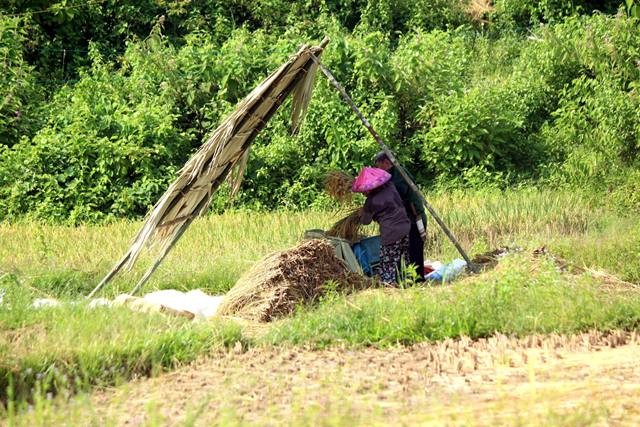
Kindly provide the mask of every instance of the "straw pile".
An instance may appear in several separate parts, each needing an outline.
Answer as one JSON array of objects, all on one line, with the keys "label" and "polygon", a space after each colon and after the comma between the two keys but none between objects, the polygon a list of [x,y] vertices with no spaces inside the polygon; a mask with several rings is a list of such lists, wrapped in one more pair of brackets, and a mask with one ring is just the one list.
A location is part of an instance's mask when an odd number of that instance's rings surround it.
[{"label": "straw pile", "polygon": [[235,316],[250,320],[267,322],[292,313],[298,304],[315,301],[325,293],[325,284],[331,280],[338,285],[340,291],[350,291],[366,287],[368,282],[364,277],[348,271],[343,263],[335,255],[333,246],[327,240],[308,240],[291,249],[268,256],[243,275],[225,297],[220,305],[217,313],[220,315]]},{"label": "straw pile", "polygon": [[348,215],[337,222],[325,233],[329,236],[338,237],[347,240],[352,243],[362,239],[364,237],[360,230],[362,226],[360,222],[360,209],[358,208],[351,211]]},{"label": "straw pile", "polygon": [[343,203],[351,202],[352,198],[351,186],[353,185],[354,178],[343,172],[336,170],[332,170],[325,175],[324,184],[325,192],[338,201],[338,202]]}]

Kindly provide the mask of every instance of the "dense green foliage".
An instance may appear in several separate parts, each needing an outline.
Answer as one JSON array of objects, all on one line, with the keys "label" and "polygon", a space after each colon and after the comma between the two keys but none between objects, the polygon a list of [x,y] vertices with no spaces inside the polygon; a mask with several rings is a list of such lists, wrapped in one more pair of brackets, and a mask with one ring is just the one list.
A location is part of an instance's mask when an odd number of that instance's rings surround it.
[{"label": "dense green foliage", "polygon": [[26,35],[19,19],[2,19],[0,21],[0,55],[3,60],[2,72],[0,74],[0,146],[10,146],[19,142],[22,136],[29,137],[37,127],[38,116],[37,111],[41,98],[41,89],[37,84],[33,66],[29,65],[24,57],[23,46],[26,40]]},{"label": "dense green foliage", "polygon": [[[139,217],[154,203],[188,157],[233,106],[302,43],[316,41],[328,34],[332,40],[322,59],[352,95],[358,105],[423,186],[496,186],[502,188],[525,181],[554,186],[588,187],[609,193],[622,208],[640,208],[640,196],[637,189],[640,145],[640,36],[637,4],[632,1],[498,1],[480,8],[481,2],[325,0],[292,3],[282,0],[244,1],[188,0],[57,2],[9,0],[0,12],[0,50],[3,58],[0,99],[0,221],[26,217],[74,223],[113,217]],[[319,78],[306,121],[298,137],[289,136],[288,104],[256,139],[238,203],[255,208],[300,208],[327,203],[320,193],[323,172],[332,167],[354,172],[370,162],[377,146],[325,79]],[[227,204],[227,191],[219,192],[213,206],[219,210]]]}]

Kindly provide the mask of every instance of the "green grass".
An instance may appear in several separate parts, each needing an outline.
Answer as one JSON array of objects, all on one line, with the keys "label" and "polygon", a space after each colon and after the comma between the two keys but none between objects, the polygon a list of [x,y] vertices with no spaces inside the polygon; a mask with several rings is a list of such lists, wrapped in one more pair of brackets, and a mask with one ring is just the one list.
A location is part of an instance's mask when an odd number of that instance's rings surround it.
[{"label": "green grass", "polygon": [[594,329],[632,329],[640,326],[640,292],[618,292],[601,289],[598,281],[587,274],[576,276],[559,272],[551,260],[532,260],[530,256],[517,254],[506,257],[496,270],[473,276],[446,286],[419,287],[403,290],[373,290],[347,298],[335,295],[327,297],[320,306],[301,310],[292,317],[276,323],[262,341],[272,345],[289,344],[304,345],[320,348],[337,344],[382,346],[440,340],[465,336],[473,338],[487,337],[497,332],[520,336],[535,333],[569,333]]},{"label": "green grass", "polygon": [[235,323],[221,320],[213,322],[192,323],[184,319],[153,313],[146,314],[134,312],[126,308],[103,308],[90,309],[83,303],[35,310],[13,298],[11,308],[0,311],[0,402],[19,402],[27,398],[61,391],[72,392],[83,390],[95,385],[109,385],[138,376],[145,376],[189,362],[214,350],[232,346],[239,342],[244,344],[240,327]]},{"label": "green grass", "polygon": [[[225,215],[213,215],[198,219],[176,246],[153,276],[148,288],[203,289],[211,293],[223,293],[233,285],[241,273],[268,253],[290,247],[300,239],[306,229],[326,227],[336,217],[322,213],[280,213],[260,214],[238,212]],[[0,271],[10,275],[42,296],[74,297],[81,293],[88,293],[123,254],[142,222],[121,221],[113,224],[77,227],[77,228],[30,223],[18,224],[0,224]],[[130,290],[149,265],[150,258],[143,256],[131,272],[117,276],[104,294],[111,295]]]},{"label": "green grass", "polygon": [[553,253],[568,259],[577,265],[600,269],[616,275],[621,279],[635,283],[640,284],[640,223],[637,217],[614,220],[601,230],[588,230],[583,235],[559,236],[549,241],[549,246]]},{"label": "green grass", "polygon": [[[299,241],[305,230],[315,228],[326,228],[341,217],[339,213],[313,212],[289,212],[267,213],[235,212],[223,215],[212,215],[196,220],[153,276],[146,289],[174,288],[183,290],[199,288],[213,294],[225,293],[251,265],[269,253],[290,247]],[[440,194],[428,198],[465,248],[474,253],[513,243],[517,240],[544,244],[571,237],[590,246],[610,224],[619,221],[618,217],[579,194],[526,189],[502,192]],[[69,227],[32,223],[12,224],[0,223],[0,275],[9,275],[41,296],[73,297],[90,291],[122,255],[140,226],[140,222],[122,221],[106,225]],[[429,242],[426,256],[438,259],[449,259],[460,256],[431,219],[428,224]],[[150,258],[143,256],[131,273],[118,275],[104,294],[110,296],[131,289],[149,265]],[[591,233],[588,239],[584,240],[585,233]]]},{"label": "green grass", "polygon": [[[594,328],[638,328],[640,301],[637,293],[604,292],[590,276],[570,276],[558,273],[550,263],[517,256],[503,262],[498,269],[448,286],[422,287],[399,291],[369,291],[351,297],[330,294],[317,306],[303,307],[292,317],[273,324],[265,335],[252,338],[237,323],[192,323],[157,315],[138,314],[125,309],[89,310],[81,304],[43,310],[30,309],[31,300],[38,297],[55,297],[65,301],[76,301],[89,292],[126,249],[141,222],[119,222],[73,228],[32,223],[0,224],[0,292],[5,292],[0,312],[0,401],[18,401],[51,391],[87,389],[96,384],[108,384],[186,363],[213,350],[239,342],[246,345],[304,344],[319,347],[336,344],[381,346],[461,336],[482,337],[498,332],[522,335],[533,332],[569,332]],[[527,189],[504,192],[442,194],[428,198],[471,254],[503,246],[522,246],[526,252],[542,244],[577,265],[601,270],[640,284],[640,227],[635,218],[624,217],[576,193],[558,193]],[[223,215],[212,215],[197,220],[151,279],[144,291],[166,288],[185,290],[199,288],[211,294],[223,294],[254,263],[273,251],[288,248],[298,242],[306,229],[325,228],[340,217],[336,212],[292,212],[262,213],[234,212]],[[459,256],[431,220],[427,258],[446,260]],[[147,255],[129,273],[121,274],[102,294],[108,297],[130,290],[150,261]]]}]

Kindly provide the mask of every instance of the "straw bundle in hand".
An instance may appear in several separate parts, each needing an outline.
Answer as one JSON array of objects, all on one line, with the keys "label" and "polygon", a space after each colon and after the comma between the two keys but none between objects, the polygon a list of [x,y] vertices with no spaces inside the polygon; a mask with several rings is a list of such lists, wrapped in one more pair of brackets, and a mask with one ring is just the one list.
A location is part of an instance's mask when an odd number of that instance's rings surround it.
[{"label": "straw bundle in hand", "polygon": [[348,215],[337,222],[325,233],[329,236],[338,237],[347,240],[352,243],[360,240],[363,236],[360,230],[362,226],[360,222],[360,209],[358,208],[351,211]]},{"label": "straw bundle in hand", "polygon": [[341,203],[351,202],[352,198],[351,186],[353,185],[354,178],[343,172],[336,170],[331,170],[325,176],[324,187],[326,193]]}]

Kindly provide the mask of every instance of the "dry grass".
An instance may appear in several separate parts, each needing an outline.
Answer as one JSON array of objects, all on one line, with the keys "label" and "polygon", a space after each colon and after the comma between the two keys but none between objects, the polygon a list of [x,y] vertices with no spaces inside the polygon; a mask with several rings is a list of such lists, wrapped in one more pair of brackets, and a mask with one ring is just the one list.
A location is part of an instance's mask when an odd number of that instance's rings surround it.
[{"label": "dry grass", "polygon": [[365,287],[367,283],[362,276],[348,272],[345,266],[335,255],[333,246],[329,242],[322,240],[310,240],[288,250],[271,255],[257,264],[241,277],[234,287],[227,293],[219,308],[218,314],[236,316],[250,320],[267,321],[292,313],[299,304],[317,301],[326,291],[326,282],[332,282],[342,290],[351,290]]},{"label": "dry grass", "polygon": [[325,192],[341,203],[348,203],[352,201],[353,192],[352,194],[351,189],[354,179],[354,178],[344,172],[337,170],[332,170],[325,175],[324,186]]},{"label": "dry grass", "polygon": [[360,222],[360,209],[356,208],[349,213],[348,215],[337,222],[325,233],[329,236],[338,237],[347,240],[352,243],[359,240],[364,236],[361,232],[362,225]]},{"label": "dry grass", "polygon": [[466,11],[473,22],[480,24],[484,24],[488,23],[487,15],[494,11],[494,6],[491,0],[470,0],[467,6]]},{"label": "dry grass", "polygon": [[554,425],[575,426],[598,425],[635,425],[640,418],[637,400],[640,395],[636,358],[638,334],[615,331],[611,333],[591,332],[574,336],[532,336],[519,339],[498,336],[478,341],[466,339],[382,350],[373,348],[354,350],[340,347],[319,351],[292,348],[278,349],[260,348],[222,353],[175,372],[55,405],[48,403],[9,421],[16,425],[98,424],[191,425],[398,425]]}]

